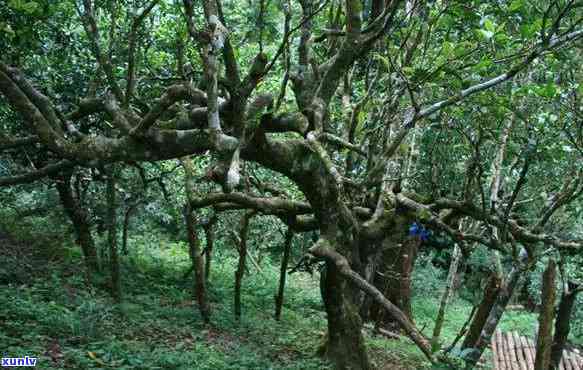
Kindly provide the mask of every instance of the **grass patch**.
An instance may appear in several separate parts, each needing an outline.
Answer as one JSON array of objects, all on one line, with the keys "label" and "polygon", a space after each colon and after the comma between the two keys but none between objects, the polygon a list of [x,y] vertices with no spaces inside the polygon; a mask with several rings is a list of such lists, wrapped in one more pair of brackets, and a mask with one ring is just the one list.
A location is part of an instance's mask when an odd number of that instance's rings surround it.
[{"label": "grass patch", "polygon": [[209,289],[209,297],[213,312],[212,326],[204,326],[190,294],[191,278],[181,279],[190,264],[184,243],[167,243],[161,248],[153,248],[139,240],[133,240],[133,253],[122,261],[124,299],[122,304],[114,305],[105,290],[87,287],[84,281],[81,261],[77,246],[62,247],[65,263],[52,265],[51,274],[44,270],[22,282],[0,285],[0,346],[3,356],[39,356],[39,367],[45,369],[83,369],[107,367],[120,369],[325,369],[329,365],[314,355],[325,330],[325,315],[322,311],[316,279],[304,274],[290,276],[282,322],[273,320],[273,297],[277,283],[278,267],[264,259],[261,274],[251,269],[244,282],[242,321],[236,322],[232,310],[233,279],[235,262],[234,256],[216,254]]},{"label": "grass patch", "polygon": [[[129,256],[122,257],[123,304],[114,305],[105,289],[89,287],[85,284],[81,256],[76,245],[60,243],[58,260],[25,280],[0,286],[0,346],[3,356],[39,356],[39,367],[45,369],[84,369],[108,367],[122,369],[325,369],[331,366],[316,355],[316,350],[325,337],[326,322],[318,287],[318,277],[302,273],[289,275],[282,321],[273,320],[274,298],[278,280],[279,268],[278,263],[264,256],[260,272],[251,264],[244,280],[242,321],[235,320],[232,308],[234,272],[236,257],[227,250],[216,249],[208,292],[209,301],[212,308],[212,326],[204,325],[191,295],[192,276],[182,279],[190,264],[186,245],[181,242],[164,241],[157,244],[137,236],[131,240],[132,250]],[[365,338],[372,361],[378,369],[422,369],[431,367],[416,346],[406,338],[394,341],[367,333]],[[454,299],[449,305],[442,333],[442,344],[447,345],[454,339],[471,310],[470,303],[461,299]],[[417,324],[427,336],[431,335],[440,299],[434,294],[415,297],[413,308]],[[504,330],[516,330],[525,335],[533,335],[536,317],[529,313],[507,311],[500,326]],[[107,276],[102,276],[100,281],[107,282]]]}]

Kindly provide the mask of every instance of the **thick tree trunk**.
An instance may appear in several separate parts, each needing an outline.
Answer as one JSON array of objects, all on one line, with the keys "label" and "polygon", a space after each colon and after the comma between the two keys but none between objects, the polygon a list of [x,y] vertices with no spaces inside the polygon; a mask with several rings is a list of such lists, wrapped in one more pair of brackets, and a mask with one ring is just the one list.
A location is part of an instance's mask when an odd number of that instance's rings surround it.
[{"label": "thick tree trunk", "polygon": [[472,321],[462,344],[462,349],[473,348],[476,344],[498,295],[501,283],[501,280],[497,273],[492,273],[486,284],[484,295],[476,313]]},{"label": "thick tree trunk", "polygon": [[542,298],[542,305],[539,316],[539,327],[536,348],[535,370],[548,370],[550,366],[551,356],[553,319],[555,296],[555,288],[556,266],[555,262],[551,258],[543,275]]},{"label": "thick tree trunk", "polygon": [[[330,295],[329,288],[335,288],[334,293],[341,289],[348,289],[344,286],[339,286],[337,279],[341,276],[352,288],[346,301],[352,306],[354,306],[355,291],[363,291],[386,310],[387,310],[409,337],[432,362],[434,361],[429,342],[399,308],[389,301],[379,290],[369,283],[358,273],[353,270],[345,257],[330,247],[330,243],[325,239],[320,239],[314,246],[310,248],[309,253],[315,256],[326,259],[327,265],[326,272],[322,284],[333,284],[325,287],[323,296],[326,306],[328,312],[333,312],[342,308],[337,303],[335,299],[337,295]],[[362,358],[356,354],[352,354],[351,357],[354,364],[351,368],[360,368],[355,359]],[[354,347],[351,350],[361,352],[360,347]],[[330,270],[338,275],[329,277]],[[333,316],[342,318],[343,316],[337,312]],[[358,344],[355,337],[353,339],[353,345]],[[329,332],[331,322],[329,313]],[[350,351],[347,347],[343,349]],[[334,270],[330,269],[334,266]],[[362,343],[362,336],[360,340]]]},{"label": "thick tree trunk", "polygon": [[[379,286],[389,300],[405,313],[409,320],[413,322],[412,302],[412,274],[420,242],[417,238],[406,239],[403,243],[397,245],[395,249],[385,250],[383,258],[383,270],[382,274],[375,285]],[[386,313],[378,303],[374,303],[372,310],[372,316],[375,317],[376,325],[386,327],[390,329],[395,329],[397,325],[392,317]]]},{"label": "thick tree trunk", "polygon": [[245,272],[247,252],[247,240],[249,223],[252,213],[247,212],[243,215],[241,220],[239,232],[239,242],[237,247],[239,256],[237,269],[235,272],[234,306],[234,311],[236,319],[240,320],[241,316],[241,290],[243,277]]},{"label": "thick tree trunk", "polygon": [[[377,272],[380,266],[380,256],[376,255],[371,255],[367,257],[364,263],[363,272],[363,278],[369,283],[373,285],[375,284]],[[359,313],[363,322],[374,320],[372,316],[373,306],[375,304],[374,300],[363,292],[362,294],[362,298],[360,301],[360,306]],[[381,246],[380,243],[375,243],[375,241],[365,241],[372,248],[376,250],[381,250]],[[383,289],[381,286],[381,292]]]},{"label": "thick tree trunk", "polygon": [[93,237],[91,233],[91,227],[89,218],[86,212],[80,205],[78,200],[74,197],[71,186],[71,174],[66,174],[56,179],[56,186],[61,202],[66,213],[72,223],[77,238],[76,242],[81,248],[89,276],[91,277],[94,273],[99,271],[99,267],[97,253]]},{"label": "thick tree trunk", "polygon": [[275,299],[275,319],[280,321],[284,297],[284,293],[287,273],[287,269],[288,265],[292,242],[293,236],[293,231],[288,227],[285,237],[284,248],[281,264],[279,285],[278,292]]},{"label": "thick tree trunk", "polygon": [[559,305],[555,325],[555,329],[551,353],[551,369],[558,369],[565,345],[567,342],[570,329],[570,321],[578,291],[577,285],[569,283],[563,293]]},{"label": "thick tree trunk", "polygon": [[337,206],[337,202],[321,205],[325,210],[321,216],[320,238],[310,249],[310,253],[326,260],[325,268],[320,281],[323,301],[327,315],[328,330],[325,343],[321,351],[334,365],[336,369],[344,370],[352,369],[367,370],[372,368],[367,352],[362,332],[362,323],[359,313],[359,300],[360,289],[350,284],[343,275],[339,265],[325,256],[319,255],[315,251],[321,245],[323,250],[332,250],[342,256],[346,265],[350,265],[355,271],[361,271],[360,246],[355,240],[354,231],[344,214],[342,208]]},{"label": "thick tree trunk", "polygon": [[[386,237],[383,240],[379,249],[382,250],[382,255],[379,260],[379,264],[374,279],[374,285],[394,304],[405,313],[411,322],[413,319],[411,304],[411,277],[420,242],[419,238],[412,238],[407,236],[409,227],[411,221],[406,217],[402,217],[396,216],[392,229],[385,232]],[[384,327],[393,330],[398,330],[398,325],[392,317],[388,315],[381,305],[376,302],[372,302],[370,310],[370,318],[375,321],[376,327]]]},{"label": "thick tree trunk", "polygon": [[115,177],[114,171],[112,169],[107,178],[107,192],[108,214],[108,239],[110,264],[111,284],[111,292],[112,296],[117,303],[121,302],[121,293],[120,270],[118,254],[117,239],[117,220],[116,216],[117,210],[116,200]]},{"label": "thick tree trunk", "polygon": [[192,263],[192,269],[194,273],[193,295],[196,300],[202,317],[205,323],[210,323],[210,309],[206,299],[206,291],[204,266],[205,268],[203,257],[201,253],[199,240],[196,229],[196,226],[193,218],[192,209],[189,202],[186,203],[184,215],[187,230],[187,234],[189,246],[189,252]]},{"label": "thick tree trunk", "polygon": [[371,368],[361,330],[362,324],[357,307],[354,302],[353,291],[342,277],[336,266],[332,263],[326,263],[326,271],[325,276],[322,282],[323,298],[324,303],[327,314],[328,328],[328,332],[325,345],[323,352],[335,366],[336,369],[346,370],[351,369],[366,370]]}]

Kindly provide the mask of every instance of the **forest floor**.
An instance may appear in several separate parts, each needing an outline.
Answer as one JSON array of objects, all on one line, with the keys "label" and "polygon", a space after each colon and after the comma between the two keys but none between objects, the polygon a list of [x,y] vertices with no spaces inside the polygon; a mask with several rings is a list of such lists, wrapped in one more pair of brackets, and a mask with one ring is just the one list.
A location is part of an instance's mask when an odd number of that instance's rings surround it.
[{"label": "forest floor", "polygon": [[[97,289],[88,287],[84,280],[80,254],[77,247],[62,242],[58,251],[53,247],[47,252],[39,241],[32,248],[29,243],[17,242],[0,233],[0,255],[7,256],[8,262],[0,268],[0,350],[3,357],[38,356],[40,369],[78,369],[101,368],[130,369],[325,369],[329,366],[315,355],[324,338],[326,322],[319,293],[317,276],[301,273],[291,275],[286,290],[286,301],[281,322],[273,319],[273,296],[277,285],[278,265],[264,258],[261,262],[262,270],[258,272],[252,265],[244,281],[243,316],[240,322],[234,319],[232,308],[233,278],[235,259],[228,254],[217,254],[211,275],[209,293],[213,313],[212,325],[205,327],[191,298],[190,289],[192,278],[182,279],[189,263],[184,244],[168,242],[162,248],[150,246],[145,242],[134,240],[132,253],[123,259],[122,271],[124,296],[122,305],[114,305],[107,293],[107,277],[103,275]],[[372,360],[379,369],[422,369],[431,367],[413,344],[408,339],[390,340],[366,332],[366,339]],[[443,336],[446,344],[453,340],[472,307],[456,299],[449,309]],[[437,301],[419,297],[414,304],[417,323],[429,335],[437,310]],[[532,314],[512,313],[506,316],[502,326],[525,332],[532,331],[533,318]]]}]

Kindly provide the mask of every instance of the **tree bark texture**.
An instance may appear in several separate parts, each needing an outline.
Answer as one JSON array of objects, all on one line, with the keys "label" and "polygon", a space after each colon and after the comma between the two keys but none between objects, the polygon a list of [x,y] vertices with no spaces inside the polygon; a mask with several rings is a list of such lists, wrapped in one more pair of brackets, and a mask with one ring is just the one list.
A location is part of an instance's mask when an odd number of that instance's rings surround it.
[{"label": "tree bark texture", "polygon": [[109,250],[111,282],[111,292],[112,296],[117,303],[121,302],[121,292],[120,269],[118,254],[117,237],[117,216],[116,218],[117,211],[115,181],[115,172],[112,168],[107,176],[107,192],[108,214],[108,240]]},{"label": "tree bark texture", "polygon": [[278,291],[275,300],[275,319],[280,321],[284,297],[284,293],[286,281],[287,271],[291,249],[293,236],[293,231],[289,228],[288,228],[285,235],[284,247],[281,264],[280,273],[280,277]]},{"label": "tree bark texture", "polygon": [[235,317],[239,320],[241,317],[242,312],[241,303],[241,296],[242,282],[245,272],[247,253],[247,242],[249,223],[252,213],[246,213],[242,216],[240,224],[238,245],[237,248],[239,256],[237,269],[235,272],[234,306]]},{"label": "tree bark texture", "polygon": [[[408,217],[397,215],[391,229],[386,231],[386,236],[382,241],[379,248],[382,252],[378,265],[373,278],[374,284],[388,299],[406,314],[410,321],[413,319],[411,304],[411,276],[420,242],[416,237],[409,237],[407,234],[411,221]],[[375,321],[376,325],[388,328],[393,330],[397,329],[394,318],[390,317],[378,302],[373,302],[370,309],[370,318]]]},{"label": "tree bark texture", "polygon": [[81,248],[87,269],[90,276],[99,271],[99,266],[97,252],[91,230],[91,226],[87,212],[81,206],[78,199],[74,196],[71,186],[71,174],[65,174],[56,179],[56,186],[61,202],[66,213],[71,221],[77,238],[76,242]]},{"label": "tree bark texture", "polygon": [[577,295],[579,291],[577,285],[573,283],[567,283],[565,289],[561,297],[556,317],[554,335],[551,353],[551,363],[552,369],[558,369],[565,345],[567,342],[570,330],[570,322],[572,313],[575,306]]},{"label": "tree bark texture", "polygon": [[486,284],[483,298],[479,305],[477,310],[462,344],[461,348],[464,349],[475,347],[492,308],[498,295],[501,284],[501,280],[498,274],[494,271],[490,276]]},{"label": "tree bark texture", "polygon": [[189,248],[189,252],[192,263],[192,268],[194,272],[193,296],[196,300],[202,317],[205,323],[209,323],[211,314],[210,312],[210,308],[206,299],[206,284],[204,268],[205,268],[204,259],[200,249],[200,243],[196,228],[196,224],[193,215],[192,209],[188,201],[185,207],[185,220],[188,238]]},{"label": "tree bark texture", "polygon": [[200,247],[200,242],[196,228],[191,201],[194,197],[194,174],[195,170],[192,161],[188,158],[182,158],[181,163],[185,173],[185,185],[187,200],[184,210],[185,223],[186,227],[189,246],[189,252],[192,263],[192,268],[194,272],[193,296],[196,300],[202,317],[205,323],[209,323],[211,315],[210,308],[207,301],[206,296],[205,262]]},{"label": "tree bark texture", "polygon": [[493,306],[488,315],[488,317],[482,329],[479,337],[474,346],[470,348],[475,349],[468,354],[466,362],[466,369],[469,370],[475,367],[482,355],[485,349],[489,344],[499,322],[512,295],[522,273],[522,269],[518,266],[514,266],[506,277],[500,289]]},{"label": "tree bark texture", "polygon": [[462,256],[461,249],[457,243],[454,248],[452,259],[446,282],[446,286],[442,296],[439,309],[434,328],[431,343],[433,353],[440,348],[439,339],[445,318],[445,314],[446,308],[451,296],[452,290]]},{"label": "tree bark texture", "polygon": [[124,219],[122,235],[122,251],[123,255],[127,255],[129,253],[128,248],[128,243],[129,231],[130,221],[133,214],[137,208],[139,204],[140,203],[136,203],[131,205],[126,209],[124,216]]},{"label": "tree bark texture", "polygon": [[550,366],[551,356],[552,340],[553,318],[554,314],[555,290],[556,266],[554,260],[550,259],[546,269],[543,274],[542,296],[541,297],[542,302],[538,320],[539,324],[537,339],[536,349],[535,370],[548,370]]},{"label": "tree bark texture", "polygon": [[333,263],[326,263],[326,272],[323,284],[323,288],[325,293],[323,298],[327,314],[328,330],[324,353],[334,364],[337,369],[360,369],[365,370],[371,368],[361,330],[362,324],[360,317],[358,313],[358,308],[354,301],[353,293],[347,283]]},{"label": "tree bark texture", "polygon": [[206,242],[205,253],[205,279],[208,284],[208,282],[210,277],[210,273],[212,264],[212,256],[214,245],[215,236],[213,228],[215,222],[211,222],[204,226],[204,230]]}]

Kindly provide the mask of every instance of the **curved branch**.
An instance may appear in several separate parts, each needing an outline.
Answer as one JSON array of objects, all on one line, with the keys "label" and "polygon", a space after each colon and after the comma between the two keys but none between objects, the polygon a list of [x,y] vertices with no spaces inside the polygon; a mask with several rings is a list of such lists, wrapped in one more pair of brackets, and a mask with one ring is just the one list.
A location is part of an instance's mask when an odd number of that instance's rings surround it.
[{"label": "curved branch", "polygon": [[30,172],[25,174],[8,177],[0,177],[0,186],[8,186],[20,184],[31,183],[47,176],[56,174],[66,169],[68,169],[74,166],[73,162],[67,160],[63,160],[56,163],[48,165],[36,171]]},{"label": "curved branch", "polygon": [[313,212],[311,206],[307,203],[276,197],[255,197],[244,193],[236,192],[230,193],[218,193],[208,194],[204,197],[197,198],[190,201],[193,208],[200,208],[221,203],[233,203],[247,207],[261,212],[265,214],[283,214],[296,215],[309,214]]},{"label": "curved branch", "polygon": [[4,135],[0,135],[0,151],[17,148],[23,146],[34,144],[39,142],[39,138],[35,135],[23,137],[12,138]]},{"label": "curved branch", "polygon": [[200,90],[191,88],[189,85],[176,85],[170,86],[162,96],[138,124],[137,126],[132,129],[130,134],[133,135],[141,134],[147,132],[156,122],[161,115],[171,106],[175,103],[181,100],[187,100],[187,99],[196,104],[202,104],[206,102],[206,95]]},{"label": "curved branch", "polygon": [[112,95],[108,94],[109,95],[105,98],[104,107],[105,111],[110,115],[114,124],[122,133],[127,134],[132,133],[132,127],[128,120],[118,105],[116,99]]},{"label": "curved branch", "polygon": [[309,123],[305,116],[297,111],[293,113],[283,113],[276,116],[269,114],[263,115],[261,122],[261,127],[266,132],[296,132],[303,136],[308,129]]},{"label": "curved branch", "polygon": [[114,94],[118,101],[124,101],[124,97],[121,89],[118,84],[113,70],[113,66],[108,54],[102,52],[100,45],[100,38],[99,31],[93,9],[93,5],[91,0],[83,0],[84,10],[82,14],[80,9],[78,9],[79,14],[84,21],[83,24],[87,35],[90,41],[92,50],[95,58],[103,70],[106,76],[106,78]]},{"label": "curved branch", "polygon": [[334,263],[341,275],[350,283],[364,292],[372,298],[389,312],[391,316],[395,319],[408,336],[419,348],[428,359],[433,362],[434,358],[428,341],[415,326],[399,308],[392,303],[375,287],[369,283],[357,273],[351,269],[349,264],[346,258],[332,249],[329,242],[324,239],[320,239],[316,244],[309,249],[309,254],[317,257],[322,258]]},{"label": "curved branch", "polygon": [[326,132],[319,135],[319,137],[330,143],[334,144],[339,147],[348,149],[357,153],[367,158],[367,153],[358,146],[343,139],[335,135]]},{"label": "curved branch", "polygon": [[395,195],[398,204],[417,212],[427,212],[429,215],[424,221],[428,224],[442,230],[452,237],[455,240],[459,242],[468,241],[477,242],[493,249],[497,249],[497,245],[494,244],[489,240],[478,235],[469,234],[463,233],[459,230],[451,227],[440,218],[431,214],[429,206],[416,202],[401,193]]},{"label": "curved branch", "polygon": [[[583,241],[575,240],[562,240],[548,234],[531,232],[526,227],[520,226],[516,220],[510,219],[507,222],[507,231],[516,241],[524,243],[543,243],[561,249],[579,249],[583,248]],[[461,215],[465,215],[499,228],[503,227],[504,223],[503,218],[497,215],[484,212],[478,207],[470,203],[447,199],[440,199],[429,205],[429,209],[433,211],[443,209],[452,209],[458,211]]]},{"label": "curved branch", "polygon": [[0,62],[0,91],[7,99],[14,109],[21,113],[38,135],[41,140],[51,149],[58,152],[66,143],[61,131],[56,129],[51,120],[52,114],[48,113],[51,109],[50,104],[47,99],[31,87],[25,79],[14,69]]},{"label": "curved branch", "polygon": [[583,29],[559,37],[555,37],[549,44],[541,43],[519,63],[511,68],[507,72],[478,84],[469,87],[461,91],[456,95],[433,104],[423,109],[419,113],[418,118],[426,117],[446,107],[457,103],[472,95],[500,84],[509,80],[525,68],[537,58],[545,52],[559,47],[567,43],[578,39],[583,36]]},{"label": "curved branch", "polygon": [[541,211],[541,215],[539,220],[533,228],[534,232],[540,232],[551,217],[557,210],[572,201],[583,193],[583,187],[577,191],[577,189],[582,182],[583,184],[583,170],[579,170],[577,177],[568,176],[568,177],[558,193],[554,194],[549,201],[547,206]]},{"label": "curved branch", "polygon": [[75,121],[95,113],[105,111],[104,101],[100,98],[89,98],[87,99],[82,99],[77,106],[75,110],[66,115],[66,119],[69,120]]},{"label": "curved branch", "polygon": [[[546,52],[557,48],[567,43],[578,39],[583,36],[583,29],[554,38],[549,44],[540,44],[519,63],[510,68],[507,72],[495,77],[469,87],[450,97],[440,101],[407,115],[402,126],[389,146],[384,151],[382,155],[385,159],[393,155],[400,144],[417,122],[441,110],[446,107],[456,104],[477,93],[481,92],[498,85],[511,79],[523,70],[542,54]],[[379,164],[370,172],[377,175],[382,169],[384,161],[379,161]]]},{"label": "curved branch", "polygon": [[129,36],[128,67],[126,81],[126,89],[124,107],[128,107],[135,88],[135,70],[136,64],[135,60],[137,37],[137,32],[141,24],[148,15],[160,0],[152,0],[133,20]]}]

